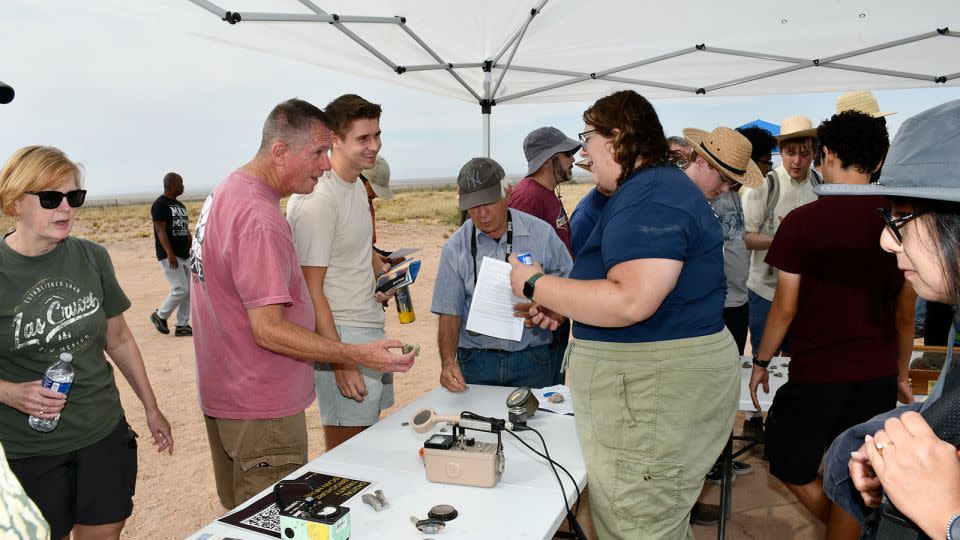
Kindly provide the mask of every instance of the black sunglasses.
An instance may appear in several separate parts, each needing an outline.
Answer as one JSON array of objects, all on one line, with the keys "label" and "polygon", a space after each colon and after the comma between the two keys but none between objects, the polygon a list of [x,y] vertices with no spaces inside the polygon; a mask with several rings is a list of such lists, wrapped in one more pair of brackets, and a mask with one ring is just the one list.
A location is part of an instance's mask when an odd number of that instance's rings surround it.
[{"label": "black sunglasses", "polygon": [[43,209],[55,209],[59,207],[65,197],[69,206],[75,208],[82,206],[84,202],[87,190],[78,189],[63,193],[55,190],[34,192],[36,191],[28,191],[29,194],[38,196],[40,205]]},{"label": "black sunglasses", "polygon": [[877,210],[882,216],[885,221],[887,227],[890,229],[898,243],[902,244],[903,240],[900,231],[900,227],[906,222],[927,212],[927,210],[920,210],[912,213],[897,217],[893,217],[892,213],[888,210],[884,208],[878,208]]}]

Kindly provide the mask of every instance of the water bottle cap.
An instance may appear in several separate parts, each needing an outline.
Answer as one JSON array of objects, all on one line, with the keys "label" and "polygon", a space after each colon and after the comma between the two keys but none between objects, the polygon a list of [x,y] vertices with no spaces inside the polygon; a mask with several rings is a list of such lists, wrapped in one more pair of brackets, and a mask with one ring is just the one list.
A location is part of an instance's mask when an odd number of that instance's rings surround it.
[{"label": "water bottle cap", "polygon": [[70,353],[64,352],[62,353],[61,353],[59,357],[60,361],[67,362],[72,362],[73,358],[73,357]]}]

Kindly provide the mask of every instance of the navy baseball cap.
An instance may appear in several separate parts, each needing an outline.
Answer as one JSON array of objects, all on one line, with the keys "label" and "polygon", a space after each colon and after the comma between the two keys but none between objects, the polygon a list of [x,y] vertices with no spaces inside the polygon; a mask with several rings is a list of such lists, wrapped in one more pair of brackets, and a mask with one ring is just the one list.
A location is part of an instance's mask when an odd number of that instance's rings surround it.
[{"label": "navy baseball cap", "polygon": [[478,157],[472,159],[465,164],[460,171],[457,179],[459,209],[465,211],[477,206],[492,204],[504,198],[504,193],[501,182],[505,177],[505,173],[501,165],[492,159],[484,157]]}]

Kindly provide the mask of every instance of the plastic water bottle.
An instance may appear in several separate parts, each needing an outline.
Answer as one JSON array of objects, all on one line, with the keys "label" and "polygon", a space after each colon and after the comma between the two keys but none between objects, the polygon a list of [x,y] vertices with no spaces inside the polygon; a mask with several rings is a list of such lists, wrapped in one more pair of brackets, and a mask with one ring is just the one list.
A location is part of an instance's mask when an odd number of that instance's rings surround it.
[{"label": "plastic water bottle", "polygon": [[398,313],[399,322],[402,324],[406,324],[414,322],[416,318],[411,296],[407,285],[397,289],[396,296],[396,305]]},{"label": "plastic water bottle", "polygon": [[[68,394],[72,385],[75,374],[72,364],[73,358],[71,354],[65,352],[60,354],[59,360],[50,366],[46,371],[42,381],[42,386],[44,387],[63,394]],[[31,415],[28,422],[31,428],[40,432],[48,432],[52,431],[57,427],[60,416],[58,413],[54,418],[48,419],[41,419]]]}]

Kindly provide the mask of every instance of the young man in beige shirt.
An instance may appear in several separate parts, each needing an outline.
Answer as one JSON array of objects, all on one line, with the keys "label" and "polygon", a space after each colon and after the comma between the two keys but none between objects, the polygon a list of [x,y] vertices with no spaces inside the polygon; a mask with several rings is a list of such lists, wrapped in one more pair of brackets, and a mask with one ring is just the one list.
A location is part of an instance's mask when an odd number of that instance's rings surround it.
[{"label": "young man in beige shirt", "polygon": [[[757,351],[777,284],[777,275],[775,270],[763,261],[780,223],[786,215],[796,208],[816,200],[813,188],[821,182],[821,177],[810,168],[816,149],[816,130],[808,118],[801,116],[793,116],[785,119],[781,126],[781,134],[777,138],[783,163],[768,174],[759,188],[743,190],[744,239],[748,249],[752,250],[748,280],[749,322],[751,350]],[[785,341],[783,349],[789,348]]]},{"label": "young man in beige shirt", "polygon": [[[375,293],[375,275],[383,270],[384,261],[372,248],[373,232],[366,189],[359,179],[361,171],[373,167],[381,147],[379,118],[382,108],[357,95],[347,94],[332,101],[325,109],[333,136],[330,158],[332,168],[321,177],[312,193],[305,195],[294,195],[288,203],[287,218],[292,230],[298,256],[315,309],[317,332],[327,338],[352,344],[362,344],[384,338],[385,317],[382,302],[386,297]],[[391,373],[384,373],[361,366],[337,364],[317,364],[313,375],[327,451],[331,449],[378,421],[380,412],[393,404],[393,378]]]}]

